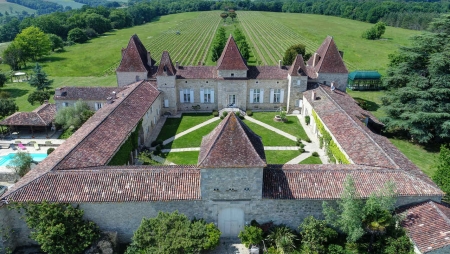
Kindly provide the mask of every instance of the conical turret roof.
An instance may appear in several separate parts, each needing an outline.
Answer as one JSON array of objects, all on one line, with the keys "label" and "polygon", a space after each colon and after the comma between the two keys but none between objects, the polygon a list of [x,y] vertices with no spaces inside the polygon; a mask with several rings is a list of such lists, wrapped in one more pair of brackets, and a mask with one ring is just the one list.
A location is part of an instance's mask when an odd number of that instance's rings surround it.
[{"label": "conical turret roof", "polygon": [[220,70],[248,70],[248,68],[242,56],[232,35],[230,35],[223,51],[220,58],[218,59],[217,64],[217,69]]}]

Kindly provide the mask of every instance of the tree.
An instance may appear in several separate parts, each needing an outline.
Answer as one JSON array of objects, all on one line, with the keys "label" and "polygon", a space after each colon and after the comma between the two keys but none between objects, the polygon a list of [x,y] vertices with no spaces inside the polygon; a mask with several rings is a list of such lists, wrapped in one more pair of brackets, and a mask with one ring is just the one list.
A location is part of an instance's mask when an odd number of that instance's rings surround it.
[{"label": "tree", "polygon": [[27,152],[22,152],[20,151],[15,154],[9,163],[6,167],[10,169],[14,170],[14,172],[21,177],[22,177],[27,173],[28,173],[31,168],[31,164],[33,160],[32,156]]},{"label": "tree", "polygon": [[323,203],[323,212],[328,223],[338,228],[347,234],[347,240],[350,242],[355,242],[361,238],[366,233],[371,235],[369,250],[371,250],[372,244],[375,236],[386,232],[386,228],[394,223],[392,215],[396,199],[394,193],[395,186],[390,182],[386,183],[384,189],[376,193],[371,194],[367,201],[363,202],[356,193],[355,183],[351,177],[347,177],[341,197],[337,202],[338,206],[336,210],[326,202]]},{"label": "tree", "polygon": [[[433,176],[433,180],[442,190],[446,195],[450,194],[450,145],[441,145],[440,150],[439,158],[436,167],[435,165],[436,170]],[[448,200],[448,195],[444,198]]]},{"label": "tree", "polygon": [[51,95],[48,91],[38,90],[36,91],[35,91],[30,94],[29,95],[27,101],[32,105],[34,105],[35,102],[39,102],[41,106],[46,100],[49,100]]},{"label": "tree", "polygon": [[373,40],[380,39],[381,37],[385,32],[386,28],[386,24],[383,22],[377,22],[373,27],[365,31],[362,35],[362,37],[366,39]]},{"label": "tree", "polygon": [[438,33],[434,31],[447,31],[446,26],[450,27],[450,21],[444,16],[431,23],[432,32],[412,37],[412,46],[400,48],[399,52],[391,56],[387,75],[383,80],[384,86],[391,90],[382,99],[383,108],[387,116],[381,119],[389,132],[403,133],[416,142],[423,143],[435,142],[444,143],[450,140],[450,103],[448,99],[450,95],[450,34],[443,32]]},{"label": "tree", "polygon": [[249,46],[246,40],[246,38],[242,32],[239,28],[236,28],[234,31],[234,38],[237,45],[241,54],[244,59],[248,60],[250,56],[250,51]]},{"label": "tree", "polygon": [[281,254],[287,253],[291,253],[295,248],[296,235],[294,234],[293,230],[292,230],[286,226],[282,225],[281,225],[272,229],[268,236],[267,235],[267,239],[272,245],[276,246],[276,250]]},{"label": "tree", "polygon": [[256,226],[244,226],[244,230],[240,231],[238,237],[241,241],[246,247],[250,247],[252,245],[258,245],[264,239],[263,237],[263,233],[262,229]]},{"label": "tree", "polygon": [[0,87],[3,87],[6,83],[8,79],[6,75],[4,73],[0,73]]},{"label": "tree", "polygon": [[34,87],[36,87],[37,90],[48,90],[53,82],[53,80],[49,80],[47,77],[47,74],[43,71],[41,66],[37,63],[36,63],[35,67],[33,70],[34,73],[33,74],[29,81],[29,84]]},{"label": "tree", "polygon": [[226,18],[230,15],[226,12],[222,12],[220,15],[220,17],[224,20],[222,21],[226,22]]},{"label": "tree", "polygon": [[229,16],[232,20],[233,22],[234,20],[237,16],[237,15],[234,10],[232,12],[230,9],[228,16],[229,14]]},{"label": "tree", "polygon": [[26,62],[23,50],[18,46],[18,44],[13,41],[4,51],[3,54],[3,61],[8,65],[9,65],[12,70],[18,70],[23,65],[25,65],[25,61]]},{"label": "tree", "polygon": [[83,43],[87,41],[88,39],[87,35],[85,33],[82,29],[78,28],[75,28],[69,31],[67,39],[70,41],[72,41],[78,43]]},{"label": "tree", "polygon": [[100,237],[98,226],[93,222],[83,220],[84,211],[69,204],[55,203],[51,203],[44,201],[40,203],[33,203],[31,202],[18,204],[15,208],[25,212],[23,217],[28,226],[32,231],[30,237],[38,243],[43,251],[50,254],[65,253],[72,254],[81,253],[96,240]]},{"label": "tree", "polygon": [[198,253],[202,250],[213,249],[219,244],[220,232],[212,222],[208,224],[201,220],[190,221],[186,216],[176,211],[172,213],[159,212],[157,217],[148,219],[144,218],[139,227],[133,235],[132,242],[126,253],[154,253],[156,254],[171,253],[175,254],[180,253]]},{"label": "tree", "polygon": [[22,51],[25,57],[25,59],[29,59],[35,61],[43,56],[48,54],[51,49],[51,42],[48,36],[41,30],[35,26],[31,26],[23,30],[15,37],[14,41],[17,45]]},{"label": "tree", "polygon": [[0,117],[3,117],[8,116],[14,113],[18,110],[18,107],[14,101],[15,100],[9,99],[0,99]]},{"label": "tree", "polygon": [[220,57],[223,50],[225,46],[226,42],[225,28],[221,27],[220,27],[217,32],[215,37],[212,43],[212,51],[211,58],[213,62],[217,61]]},{"label": "tree", "polygon": [[302,44],[297,44],[290,46],[285,52],[283,59],[283,65],[291,65],[295,59],[298,54],[302,55],[305,58],[303,59],[307,59],[307,57],[305,54],[306,47]]},{"label": "tree", "polygon": [[329,227],[325,221],[316,219],[312,216],[307,216],[299,227],[300,233],[302,237],[302,251],[306,253],[316,253],[320,254],[323,253],[327,253],[327,245],[334,239],[338,236],[337,232],[333,229]]},{"label": "tree", "polygon": [[96,13],[90,13],[85,16],[86,24],[89,27],[95,30],[97,33],[102,34],[110,30],[111,30],[111,21],[103,16]]},{"label": "tree", "polygon": [[87,103],[79,99],[73,106],[66,107],[58,110],[55,118],[55,122],[59,125],[66,129],[72,126],[77,129],[93,115],[94,113],[89,107]]},{"label": "tree", "polygon": [[53,34],[48,34],[48,36],[51,42],[51,50],[54,51],[56,50],[54,49],[59,49],[63,50],[64,48],[64,43],[62,39],[62,38],[57,35]]}]

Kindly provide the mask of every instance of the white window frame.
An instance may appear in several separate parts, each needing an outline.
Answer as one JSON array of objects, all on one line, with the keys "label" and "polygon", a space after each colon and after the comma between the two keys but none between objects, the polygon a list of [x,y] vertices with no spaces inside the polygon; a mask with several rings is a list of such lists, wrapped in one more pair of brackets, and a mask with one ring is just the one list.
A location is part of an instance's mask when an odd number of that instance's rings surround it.
[{"label": "white window frame", "polygon": [[194,103],[194,90],[192,89],[185,88],[180,90],[180,103]]},{"label": "white window frame", "polygon": [[164,107],[167,108],[169,107],[169,100],[168,99],[164,99]]},{"label": "white window frame", "polygon": [[264,95],[264,89],[259,89],[260,88],[256,89],[250,89],[250,103],[258,104],[263,103]]},{"label": "white window frame", "polygon": [[63,102],[62,105],[64,107],[68,107],[69,106],[68,102]]},{"label": "white window frame", "polygon": [[200,91],[200,103],[214,103],[214,89],[212,88],[201,88]]},{"label": "white window frame", "polygon": [[96,111],[102,108],[103,104],[104,103],[99,102],[95,102],[94,104],[95,110]]}]

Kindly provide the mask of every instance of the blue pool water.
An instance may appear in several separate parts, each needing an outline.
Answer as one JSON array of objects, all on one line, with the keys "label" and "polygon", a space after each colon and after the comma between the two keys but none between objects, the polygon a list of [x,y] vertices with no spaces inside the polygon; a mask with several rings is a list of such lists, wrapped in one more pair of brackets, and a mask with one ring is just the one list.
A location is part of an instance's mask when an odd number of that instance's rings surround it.
[{"label": "blue pool water", "polygon": [[[10,160],[13,158],[14,154],[15,153],[11,153],[5,156],[0,156],[0,166],[4,166],[8,165]],[[40,162],[41,161],[47,157],[47,154],[34,153],[30,153],[34,161]]]}]

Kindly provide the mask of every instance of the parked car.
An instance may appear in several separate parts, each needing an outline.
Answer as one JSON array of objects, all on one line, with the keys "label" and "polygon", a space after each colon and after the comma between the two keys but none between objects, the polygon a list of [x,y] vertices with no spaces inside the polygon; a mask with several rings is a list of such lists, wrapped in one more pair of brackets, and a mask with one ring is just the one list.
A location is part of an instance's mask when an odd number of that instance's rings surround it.
[{"label": "parked car", "polygon": [[6,186],[0,185],[0,196],[4,194],[2,193],[5,193],[8,189],[8,187]]}]

